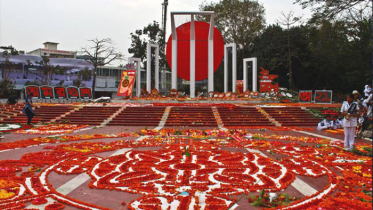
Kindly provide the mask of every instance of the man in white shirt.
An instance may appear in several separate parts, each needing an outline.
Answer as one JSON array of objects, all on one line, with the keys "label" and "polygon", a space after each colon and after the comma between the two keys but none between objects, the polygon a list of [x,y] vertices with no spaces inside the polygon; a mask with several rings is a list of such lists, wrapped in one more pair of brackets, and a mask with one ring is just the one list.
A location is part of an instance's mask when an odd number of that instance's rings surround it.
[{"label": "man in white shirt", "polygon": [[347,101],[344,101],[341,108],[341,115],[344,116],[343,124],[345,137],[344,140],[344,146],[346,150],[352,150],[353,148],[355,137],[355,133],[357,125],[357,118],[359,115],[359,107],[357,103],[353,102],[354,98],[353,94],[349,94],[347,97]]},{"label": "man in white shirt", "polygon": [[325,115],[325,117],[322,121],[318,123],[318,125],[317,129],[320,130],[333,129],[333,120],[331,119],[331,115]]}]

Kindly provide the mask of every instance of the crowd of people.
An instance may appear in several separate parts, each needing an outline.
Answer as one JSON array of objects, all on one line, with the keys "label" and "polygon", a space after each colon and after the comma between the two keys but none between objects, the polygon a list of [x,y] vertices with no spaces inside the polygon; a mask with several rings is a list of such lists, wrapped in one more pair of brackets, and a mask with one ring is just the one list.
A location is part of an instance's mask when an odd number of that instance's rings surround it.
[{"label": "crowd of people", "polygon": [[343,103],[340,112],[340,116],[325,115],[325,117],[322,121],[318,123],[317,130],[336,129],[343,128],[345,137],[344,140],[344,146],[346,150],[352,150],[354,146],[354,142],[356,137],[360,137],[364,136],[364,131],[368,131],[368,137],[372,138],[371,137],[372,121],[372,99],[373,97],[371,85],[366,85],[364,91],[363,97],[357,90],[352,91],[352,93],[347,95],[346,99]]}]

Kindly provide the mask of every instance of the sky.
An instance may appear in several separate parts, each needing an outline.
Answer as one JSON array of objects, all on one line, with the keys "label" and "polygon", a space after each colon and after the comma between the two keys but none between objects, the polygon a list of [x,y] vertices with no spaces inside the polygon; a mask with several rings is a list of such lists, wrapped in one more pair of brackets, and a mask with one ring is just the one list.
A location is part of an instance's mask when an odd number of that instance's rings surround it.
[{"label": "sky", "polygon": [[[43,43],[47,41],[59,43],[58,50],[64,50],[79,51],[82,47],[89,46],[89,39],[100,38],[98,39],[111,38],[116,44],[117,49],[127,57],[132,57],[128,52],[131,42],[130,37],[130,33],[142,28],[155,20],[161,25],[162,19],[162,6],[163,0],[0,0],[0,46],[7,46],[11,45],[18,50],[23,50],[27,52],[43,47]],[[298,5],[292,3],[296,0],[258,0],[265,8],[267,24],[274,24],[281,16],[281,12],[287,13],[293,10],[296,16],[304,15],[305,19],[310,17],[310,10],[304,10]],[[198,11],[202,0],[169,0],[167,19],[167,38],[170,34],[171,29],[170,22],[170,11]],[[217,2],[220,0],[207,0],[207,2]]]}]

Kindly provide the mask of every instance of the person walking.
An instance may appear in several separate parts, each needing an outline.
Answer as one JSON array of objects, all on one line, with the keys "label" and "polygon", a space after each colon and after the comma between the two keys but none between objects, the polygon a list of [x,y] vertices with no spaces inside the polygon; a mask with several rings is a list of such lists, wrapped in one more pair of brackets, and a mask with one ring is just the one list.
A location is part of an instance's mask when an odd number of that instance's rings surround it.
[{"label": "person walking", "polygon": [[28,118],[27,125],[30,125],[33,117],[35,116],[33,109],[33,105],[32,101],[33,93],[30,93],[27,97],[26,101],[25,106],[23,109],[23,113],[27,115],[27,120]]},{"label": "person walking", "polygon": [[353,94],[349,94],[346,99],[348,101],[344,101],[341,108],[341,115],[344,116],[343,124],[345,137],[344,138],[344,145],[345,149],[350,151],[353,149],[355,137],[355,133],[357,125],[357,118],[359,115],[359,107],[357,103],[352,100],[354,100],[354,96]]}]

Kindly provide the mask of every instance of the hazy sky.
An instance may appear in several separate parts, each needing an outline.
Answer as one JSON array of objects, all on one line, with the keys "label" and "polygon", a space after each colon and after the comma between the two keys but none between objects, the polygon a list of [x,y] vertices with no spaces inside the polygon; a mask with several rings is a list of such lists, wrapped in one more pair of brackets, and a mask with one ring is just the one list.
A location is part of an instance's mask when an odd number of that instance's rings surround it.
[{"label": "hazy sky", "polygon": [[[49,41],[60,43],[58,47],[59,50],[79,50],[83,47],[89,44],[88,39],[96,38],[110,38],[117,44],[117,48],[129,58],[128,48],[130,47],[130,33],[145,26],[155,20],[161,24],[162,6],[163,0],[0,0],[0,46],[6,46],[11,45],[20,50],[25,50],[26,52],[43,47],[42,43]],[[300,6],[293,4],[294,0],[259,0],[265,7],[267,24],[274,23],[280,16],[281,11],[287,13],[292,10],[298,15],[310,16],[309,10],[302,10]],[[167,37],[169,36],[170,30],[170,11],[198,11],[202,0],[169,0],[167,19]],[[211,0],[215,3],[219,0]]]}]

